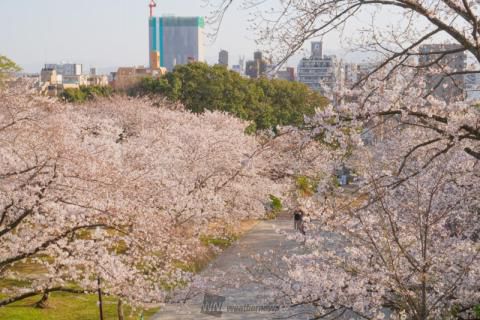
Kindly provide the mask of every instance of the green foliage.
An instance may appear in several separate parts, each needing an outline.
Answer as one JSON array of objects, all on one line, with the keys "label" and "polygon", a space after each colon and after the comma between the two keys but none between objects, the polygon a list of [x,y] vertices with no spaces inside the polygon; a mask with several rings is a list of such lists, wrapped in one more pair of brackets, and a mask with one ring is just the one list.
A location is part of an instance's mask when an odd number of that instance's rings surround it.
[{"label": "green foliage", "polygon": [[474,309],[474,313],[477,318],[480,318],[480,304],[479,304],[475,306]]},{"label": "green foliage", "polygon": [[5,56],[0,55],[0,86],[2,86],[4,81],[9,74],[12,73],[20,71],[21,69],[17,64]]},{"label": "green foliage", "polygon": [[237,236],[233,235],[226,236],[222,237],[216,237],[204,235],[202,235],[201,237],[200,235],[200,240],[203,245],[208,246],[212,245],[217,247],[221,249],[225,249],[232,245],[238,238]]},{"label": "green foliage", "polygon": [[270,201],[271,199],[271,204],[272,210],[276,212],[280,212],[281,211],[283,207],[282,204],[281,199],[278,198],[273,195],[269,195]]},{"label": "green foliage", "polygon": [[453,318],[459,317],[458,316],[460,308],[460,306],[456,304],[455,305],[454,304],[450,310],[450,313]]},{"label": "green foliage", "polygon": [[174,101],[181,101],[189,110],[199,113],[209,110],[215,110],[227,112],[245,120],[253,122],[247,129],[247,133],[253,133],[257,130],[272,129],[279,125],[288,125],[301,126],[304,122],[304,115],[312,115],[316,108],[324,107],[328,103],[327,99],[309,89],[306,85],[296,82],[291,82],[284,80],[271,80],[264,78],[254,80],[245,78],[233,71],[229,71],[223,66],[209,66],[203,63],[193,63],[185,65],[178,65],[173,71],[158,79],[146,78],[141,83],[137,93],[146,94],[156,93],[161,94]]},{"label": "green foliage", "polygon": [[278,214],[282,211],[283,207],[281,200],[281,199],[273,195],[269,195],[270,202],[269,203],[270,210],[267,213],[266,218],[270,220],[276,218]]},{"label": "green foliage", "polygon": [[86,101],[86,95],[82,90],[78,89],[69,88],[64,90],[61,94],[61,98],[68,102],[70,102],[81,103]]},{"label": "green foliage", "polygon": [[[97,295],[93,294],[79,294],[60,292],[53,292],[48,299],[48,307],[44,309],[34,308],[34,304],[40,300],[41,295],[28,298],[0,308],[0,319],[19,320],[71,320],[98,319]],[[31,261],[16,264],[14,268],[15,272],[31,275],[33,279],[44,272],[42,267]],[[118,318],[117,315],[116,305],[118,298],[112,296],[104,295],[104,314],[106,320],[113,320]],[[27,288],[31,287],[31,281],[5,278],[4,278],[0,280],[0,290],[16,287]],[[125,304],[124,311],[127,320],[135,320],[139,318],[140,310],[134,310]],[[146,319],[156,313],[157,309],[151,309],[144,313]],[[8,296],[4,294],[0,294],[0,299]]]},{"label": "green foliage", "polygon": [[[40,296],[34,297],[0,308],[0,319],[17,320],[73,320],[96,319],[100,318],[97,303],[98,297],[94,294],[85,294],[79,295],[67,293],[53,293],[48,300],[49,307],[44,309],[40,309],[32,307],[40,298]],[[114,297],[104,296],[104,316],[105,320],[114,320],[118,319],[116,308],[117,299]],[[130,307],[125,306],[124,311],[126,320],[134,320],[139,319],[140,310],[133,311]],[[144,318],[147,319],[155,314],[156,309],[151,309],[144,313]]]},{"label": "green foliage", "polygon": [[3,278],[4,279],[0,279],[0,288],[22,287],[27,287],[31,285],[31,281],[15,279],[11,279]]},{"label": "green foliage", "polygon": [[342,187],[341,186],[340,181],[338,177],[334,175],[333,177],[332,175],[331,181],[331,185],[335,187],[336,188]]},{"label": "green foliage", "polygon": [[301,196],[307,197],[308,196],[312,196],[316,192],[318,185],[318,181],[309,177],[305,176],[298,176],[296,179],[296,185],[297,189]]},{"label": "green foliage", "polygon": [[66,89],[62,92],[61,96],[65,101],[73,103],[82,103],[88,100],[92,100],[97,97],[110,97],[113,93],[113,89],[108,86],[80,86],[80,88],[70,88]]},{"label": "green foliage", "polygon": [[[231,246],[240,236],[236,234],[230,233],[225,236],[220,237],[217,235],[200,235],[199,239],[202,245],[206,247],[210,247],[206,254],[198,255],[192,260],[188,261],[175,261],[174,265],[176,268],[185,272],[198,273],[205,269],[211,260],[217,255],[218,251],[212,250],[214,246],[215,247],[223,250]],[[184,281],[167,281],[161,284],[162,288],[169,291],[177,288],[181,288],[186,286],[188,284]]]}]

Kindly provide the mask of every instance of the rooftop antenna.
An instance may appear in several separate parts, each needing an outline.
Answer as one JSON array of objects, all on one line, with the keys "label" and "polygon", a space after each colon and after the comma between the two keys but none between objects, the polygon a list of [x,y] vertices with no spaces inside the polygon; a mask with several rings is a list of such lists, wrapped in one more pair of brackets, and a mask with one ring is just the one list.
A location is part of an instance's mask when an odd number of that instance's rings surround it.
[{"label": "rooftop antenna", "polygon": [[150,7],[150,17],[153,17],[153,11],[156,6],[157,8],[157,2],[156,4],[155,0],[150,0],[149,9]]}]

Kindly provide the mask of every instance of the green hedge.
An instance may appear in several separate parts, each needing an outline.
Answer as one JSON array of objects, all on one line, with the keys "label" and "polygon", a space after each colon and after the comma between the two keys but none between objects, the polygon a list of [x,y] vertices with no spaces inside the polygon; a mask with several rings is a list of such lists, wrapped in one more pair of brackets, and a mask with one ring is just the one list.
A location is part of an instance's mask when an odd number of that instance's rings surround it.
[{"label": "green hedge", "polygon": [[113,93],[113,89],[109,86],[81,86],[78,88],[69,88],[64,90],[61,94],[61,98],[68,102],[78,103],[82,103],[88,100],[92,100],[96,97],[110,97]]},{"label": "green hedge", "polygon": [[199,113],[209,110],[225,111],[245,120],[253,121],[248,130],[252,132],[263,129],[273,129],[279,125],[290,125],[299,126],[304,123],[304,115],[312,115],[317,107],[324,107],[328,102],[326,98],[311,90],[305,84],[283,80],[273,80],[265,78],[255,79],[247,79],[235,72],[228,70],[223,66],[209,66],[204,63],[193,63],[189,64],[176,66],[173,71],[160,78],[145,78],[134,93],[139,94],[161,94],[173,101],[181,101],[187,109]]}]

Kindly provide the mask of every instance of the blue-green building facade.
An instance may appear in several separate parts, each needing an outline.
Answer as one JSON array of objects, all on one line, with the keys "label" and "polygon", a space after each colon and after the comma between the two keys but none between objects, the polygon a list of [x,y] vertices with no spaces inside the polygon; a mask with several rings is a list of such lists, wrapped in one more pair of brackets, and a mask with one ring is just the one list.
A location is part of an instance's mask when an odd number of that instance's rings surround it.
[{"label": "blue-green building facade", "polygon": [[203,17],[185,17],[166,16],[162,17],[151,17],[149,20],[149,46],[150,58],[153,52],[159,52],[159,65],[171,71],[176,64],[186,64],[190,60],[201,61],[205,61],[204,36],[205,21]]}]

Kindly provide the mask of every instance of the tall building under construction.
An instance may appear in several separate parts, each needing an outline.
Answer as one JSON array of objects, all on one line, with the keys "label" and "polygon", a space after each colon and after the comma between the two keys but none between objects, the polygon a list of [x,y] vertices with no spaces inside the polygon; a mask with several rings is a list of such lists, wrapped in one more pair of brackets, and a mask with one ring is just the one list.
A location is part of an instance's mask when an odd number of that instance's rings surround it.
[{"label": "tall building under construction", "polygon": [[150,64],[150,69],[157,69],[164,66],[169,72],[178,64],[185,64],[192,61],[205,61],[204,38],[204,34],[205,22],[203,17],[177,17],[173,16],[155,17],[151,16],[149,19],[149,42]]}]

